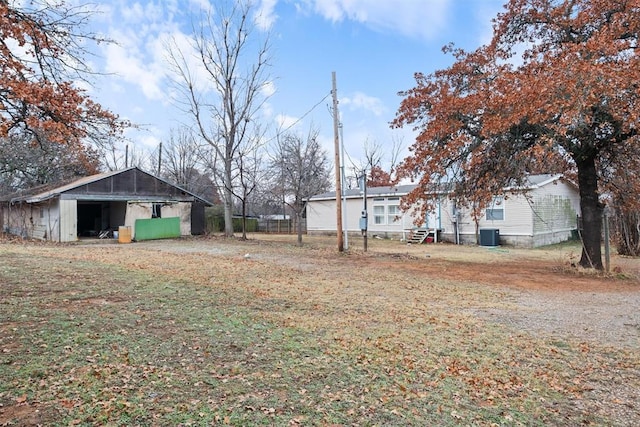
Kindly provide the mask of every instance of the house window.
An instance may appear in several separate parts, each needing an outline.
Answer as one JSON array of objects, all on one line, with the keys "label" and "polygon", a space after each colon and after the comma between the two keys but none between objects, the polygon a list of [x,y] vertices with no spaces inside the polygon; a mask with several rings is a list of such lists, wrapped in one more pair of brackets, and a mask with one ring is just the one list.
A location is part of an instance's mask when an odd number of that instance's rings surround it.
[{"label": "house window", "polygon": [[388,224],[392,224],[397,221],[398,221],[400,214],[400,212],[399,205],[388,205],[387,215],[388,217],[387,222]]},{"label": "house window", "polygon": [[379,225],[385,224],[385,207],[382,205],[378,206],[374,206],[374,224]]},{"label": "house window", "polygon": [[157,203],[153,203],[152,208],[152,218],[161,218],[161,210],[162,204]]},{"label": "house window", "polygon": [[486,211],[486,220],[491,221],[499,220],[500,221],[504,220],[504,201],[503,197],[495,197],[492,202],[490,206],[486,208],[485,213]]}]

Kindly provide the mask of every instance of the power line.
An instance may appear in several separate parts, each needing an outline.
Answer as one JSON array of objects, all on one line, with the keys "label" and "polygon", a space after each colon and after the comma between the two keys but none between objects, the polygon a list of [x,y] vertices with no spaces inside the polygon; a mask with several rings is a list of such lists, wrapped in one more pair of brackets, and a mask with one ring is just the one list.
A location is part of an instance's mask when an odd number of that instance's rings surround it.
[{"label": "power line", "polygon": [[280,136],[288,131],[298,124],[312,112],[330,96],[332,95],[332,91],[328,92],[322,99],[315,104],[307,111],[301,116],[291,124],[287,127],[276,133],[276,135],[264,143],[266,144],[280,137]]}]

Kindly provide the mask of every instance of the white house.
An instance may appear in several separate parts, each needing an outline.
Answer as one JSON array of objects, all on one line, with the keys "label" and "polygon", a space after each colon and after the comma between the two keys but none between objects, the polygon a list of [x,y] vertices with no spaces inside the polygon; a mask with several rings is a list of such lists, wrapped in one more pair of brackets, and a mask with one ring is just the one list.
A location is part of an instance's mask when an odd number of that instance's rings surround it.
[{"label": "white house", "polygon": [[[403,185],[395,187],[376,187],[367,189],[366,205],[368,234],[399,238],[406,238],[418,230],[431,230],[433,236],[438,240],[461,243],[476,243],[479,235],[481,244],[489,246],[503,244],[524,247],[534,247],[566,241],[572,237],[577,227],[577,217],[580,213],[578,188],[560,175],[545,175],[531,175],[525,188],[527,194],[522,194],[520,188],[505,188],[505,196],[495,198],[492,204],[484,210],[476,224],[469,209],[456,209],[455,202],[446,194],[442,194],[432,201],[434,208],[419,225],[414,224],[416,209],[406,212],[400,211],[400,199],[414,189],[414,185]],[[336,232],[336,210],[335,191],[310,197],[307,204],[307,230],[309,234],[327,234]],[[344,191],[343,197],[347,200],[343,208],[343,227],[350,233],[360,233],[360,220],[365,204],[362,192],[358,189]]]}]

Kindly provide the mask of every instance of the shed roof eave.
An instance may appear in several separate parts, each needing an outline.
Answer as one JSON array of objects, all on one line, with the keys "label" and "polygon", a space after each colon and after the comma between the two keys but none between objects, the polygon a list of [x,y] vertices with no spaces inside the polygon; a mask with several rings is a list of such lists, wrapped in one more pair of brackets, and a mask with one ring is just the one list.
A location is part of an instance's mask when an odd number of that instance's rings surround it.
[{"label": "shed roof eave", "polygon": [[62,194],[59,198],[66,200],[91,201],[111,201],[134,202],[175,202],[173,203],[182,202],[195,202],[198,198],[194,196],[176,197],[158,195],[156,196],[125,195],[83,194],[80,195],[76,194]]},{"label": "shed roof eave", "polygon": [[[78,195],[71,194],[68,198],[64,195],[70,191],[71,193],[77,188],[94,183],[101,180],[134,170],[138,171],[179,190],[186,195],[183,197],[172,197],[177,200],[182,201],[200,202],[208,206],[213,206],[213,203],[193,193],[162,178],[153,175],[140,169],[136,165],[123,170],[109,171],[94,175],[83,177],[74,181],[49,190],[43,191],[36,194],[31,194],[6,199],[11,203],[23,202],[30,203],[39,203],[54,198],[81,199]],[[111,196],[100,195],[97,199],[107,200]]]},{"label": "shed roof eave", "polygon": [[19,202],[32,203],[39,203],[59,197],[60,197],[60,193],[46,193],[48,194],[44,194],[33,197],[23,197],[15,198],[11,200],[11,203]]},{"label": "shed roof eave", "polygon": [[102,201],[142,202],[195,202],[202,199],[196,196],[177,197],[127,195],[115,195],[93,194],[78,194],[56,193],[38,197],[30,197],[14,198],[9,201],[10,204],[21,202],[30,203],[41,203],[53,199],[58,198],[62,200],[95,201],[97,202]]}]

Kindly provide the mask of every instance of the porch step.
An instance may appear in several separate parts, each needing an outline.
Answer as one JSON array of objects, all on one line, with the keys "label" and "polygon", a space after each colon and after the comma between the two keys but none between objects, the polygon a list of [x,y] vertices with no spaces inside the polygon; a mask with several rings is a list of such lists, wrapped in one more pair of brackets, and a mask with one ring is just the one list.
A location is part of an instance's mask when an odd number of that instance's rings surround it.
[{"label": "porch step", "polygon": [[425,229],[417,229],[412,232],[411,236],[408,241],[408,243],[413,244],[421,244],[426,240],[429,235],[429,230]]},{"label": "porch step", "polygon": [[437,241],[435,235],[438,231],[435,229],[417,229],[412,231],[411,235],[407,242],[409,244],[421,244],[425,242],[431,236],[431,242]]}]

